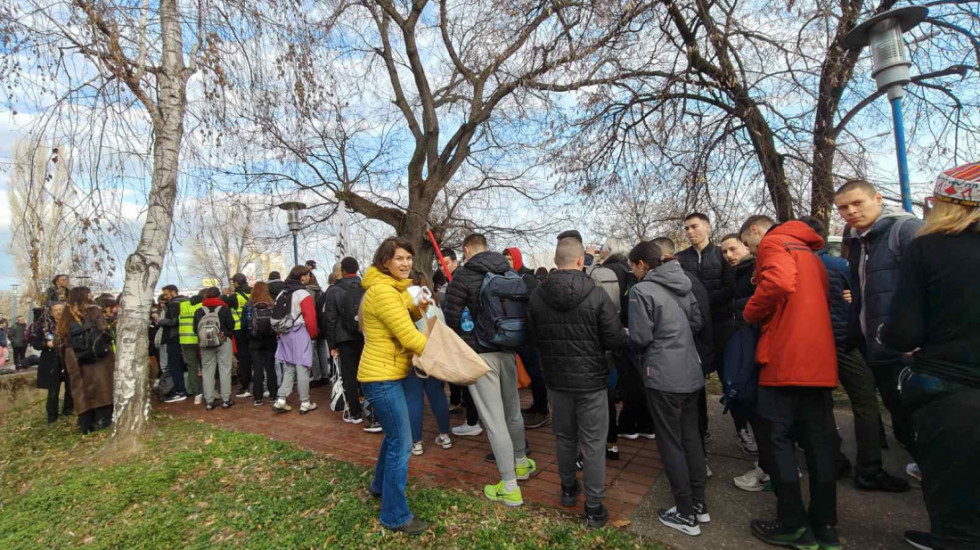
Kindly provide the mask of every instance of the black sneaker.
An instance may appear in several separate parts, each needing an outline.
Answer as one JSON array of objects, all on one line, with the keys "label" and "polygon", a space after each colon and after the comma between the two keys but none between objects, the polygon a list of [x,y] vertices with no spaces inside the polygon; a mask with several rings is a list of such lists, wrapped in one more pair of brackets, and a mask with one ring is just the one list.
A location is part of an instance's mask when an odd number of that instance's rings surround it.
[{"label": "black sneaker", "polygon": [[241,398],[246,398],[251,396],[252,395],[250,391],[246,388],[242,388],[236,393],[236,397]]},{"label": "black sneaker", "polygon": [[550,412],[533,411],[523,417],[526,429],[535,429],[540,428],[550,423],[552,419],[551,418]]},{"label": "black sneaker", "polygon": [[842,546],[836,529],[834,526],[818,526],[813,528],[813,532],[821,550],[842,550]]},{"label": "black sneaker", "polygon": [[620,452],[619,451],[618,446],[614,445],[613,447],[606,447],[606,456],[607,460],[619,460],[620,456]]},{"label": "black sneaker", "polygon": [[171,394],[163,400],[166,403],[171,403],[183,401],[187,399],[186,393],[175,393],[177,392]]},{"label": "black sneaker", "polygon": [[905,531],[904,536],[907,543],[920,550],[933,550],[933,546],[931,536],[931,534],[924,532],[911,530],[909,531]]},{"label": "black sneaker", "polygon": [[382,433],[383,429],[380,423],[376,421],[373,421],[367,426],[363,428],[363,431],[370,433]]},{"label": "black sneaker", "polygon": [[221,407],[224,409],[228,409],[234,406],[235,402],[231,400],[227,401],[222,402]]},{"label": "black sneaker", "polygon": [[658,510],[658,518],[660,522],[666,526],[674,529],[691,536],[697,536],[702,533],[695,515],[687,516],[681,513],[676,507],[668,508]]},{"label": "black sneaker", "polygon": [[574,487],[569,488],[562,485],[561,490],[561,505],[568,507],[573,507],[578,503],[578,498],[582,491],[582,487],[581,482],[576,479]]},{"label": "black sneaker", "polygon": [[211,411],[219,407],[219,402],[217,401],[213,401],[208,403],[207,403],[205,407],[207,411]]},{"label": "black sneaker", "polygon": [[257,407],[262,406],[264,405],[264,401],[261,399],[255,399],[253,403],[253,406]]},{"label": "black sneaker", "polygon": [[408,523],[392,530],[415,536],[423,533],[430,527],[427,523],[414,516]]},{"label": "black sneaker", "polygon": [[910,485],[908,481],[894,476],[881,469],[876,476],[871,477],[859,476],[855,476],[854,483],[857,489],[867,491],[876,491],[900,493],[910,491]]},{"label": "black sneaker", "polygon": [[820,547],[810,529],[806,526],[798,527],[786,527],[778,520],[769,521],[761,520],[751,520],[750,525],[753,535],[764,542],[774,545],[794,548],[798,550],[819,550]]},{"label": "black sneaker", "polygon": [[712,522],[707,508],[705,503],[701,502],[694,502],[693,506],[695,513],[696,518],[699,524],[706,524]]},{"label": "black sneaker", "polygon": [[592,508],[587,505],[585,506],[586,526],[591,529],[597,529],[605,526],[609,518],[609,511],[602,503],[598,507]]},{"label": "black sneaker", "polygon": [[56,423],[58,419],[57,415],[51,416],[52,415],[48,415],[47,418],[47,423],[50,424]]}]

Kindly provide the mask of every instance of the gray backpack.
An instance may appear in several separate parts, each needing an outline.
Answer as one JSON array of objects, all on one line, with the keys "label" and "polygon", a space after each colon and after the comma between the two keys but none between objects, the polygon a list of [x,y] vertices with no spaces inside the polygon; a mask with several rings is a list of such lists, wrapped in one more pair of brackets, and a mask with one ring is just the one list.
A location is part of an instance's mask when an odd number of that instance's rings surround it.
[{"label": "gray backpack", "polygon": [[601,289],[607,293],[616,309],[618,313],[621,309],[619,280],[614,271],[599,264],[594,264],[586,269],[586,273]]},{"label": "gray backpack", "polygon": [[219,315],[222,306],[218,306],[214,308],[202,308],[205,313],[199,322],[197,331],[200,349],[212,349],[220,347],[226,340],[226,336],[221,328],[221,321]]}]

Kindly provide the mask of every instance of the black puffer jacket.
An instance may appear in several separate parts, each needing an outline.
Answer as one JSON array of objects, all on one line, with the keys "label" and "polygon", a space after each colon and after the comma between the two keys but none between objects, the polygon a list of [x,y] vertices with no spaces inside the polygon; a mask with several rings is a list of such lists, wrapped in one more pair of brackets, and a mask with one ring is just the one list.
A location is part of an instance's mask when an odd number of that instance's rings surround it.
[{"label": "black puffer jacket", "polygon": [[502,274],[511,270],[510,264],[502,254],[495,252],[485,251],[475,255],[453,273],[453,279],[447,288],[445,301],[443,309],[447,325],[455,331],[478,353],[497,351],[479,346],[476,341],[475,331],[466,333],[461,330],[460,323],[463,310],[468,307],[475,324],[479,313],[479,296],[484,277],[488,273]]},{"label": "black puffer jacket", "polygon": [[550,390],[570,392],[590,392],[607,388],[609,371],[604,351],[624,348],[627,343],[627,335],[619,320],[615,307],[606,293],[581,271],[560,270],[548,277],[531,296],[528,308],[528,341],[539,350],[546,385]]},{"label": "black puffer jacket", "polygon": [[[847,263],[844,259],[828,254],[826,250],[821,250],[816,253],[823,262],[828,274],[829,292],[828,298],[835,342],[839,350],[845,351],[861,345],[860,338],[855,342],[853,338],[849,338],[849,328],[856,324],[857,320],[853,313],[852,305],[843,299],[843,291],[853,289],[850,277],[850,270]],[[855,322],[852,324],[852,316]]]},{"label": "black puffer jacket", "polygon": [[709,295],[704,285],[698,278],[695,272],[683,271],[692,284],[691,293],[696,299],[702,322],[700,330],[693,333],[696,348],[701,361],[702,368],[706,375],[711,372],[715,359],[714,338]]},{"label": "black puffer jacket", "polygon": [[731,320],[733,312],[732,303],[735,285],[734,271],[723,257],[720,248],[710,242],[700,254],[693,245],[675,255],[680,262],[685,271],[694,272],[705,287],[709,297],[713,323],[717,324]]},{"label": "black puffer jacket", "polygon": [[321,294],[317,302],[317,323],[321,330],[321,334],[331,348],[336,348],[338,343],[351,342],[363,340],[363,336],[360,332],[352,333],[346,329],[341,319],[343,304],[347,294],[350,290],[361,286],[361,277],[354,276],[344,278],[328,288],[326,292]]},{"label": "black puffer jacket", "polygon": [[746,305],[754,293],[755,289],[754,279],[756,264],[756,259],[754,255],[750,254],[742,258],[734,268],[735,278],[736,283],[734,295],[734,307],[735,313],[734,317],[738,328],[748,326],[743,317],[743,313]]}]

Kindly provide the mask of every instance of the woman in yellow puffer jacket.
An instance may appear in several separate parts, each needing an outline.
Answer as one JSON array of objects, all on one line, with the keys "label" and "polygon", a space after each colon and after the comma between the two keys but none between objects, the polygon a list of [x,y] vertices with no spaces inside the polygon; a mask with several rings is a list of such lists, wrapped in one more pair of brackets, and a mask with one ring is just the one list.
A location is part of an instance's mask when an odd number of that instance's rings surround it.
[{"label": "woman in yellow puffer jacket", "polygon": [[[365,343],[358,369],[358,377],[363,392],[384,432],[374,477],[370,490],[373,495],[381,498],[380,523],[387,528],[413,535],[422,534],[429,526],[409,512],[405,493],[412,440],[406,392],[414,391],[404,384],[410,371],[412,354],[422,354],[428,339],[415,328],[413,317],[420,318],[423,312],[416,306],[407,290],[410,285],[414,251],[407,239],[393,237],[385,240],[375,253],[372,265],[365,274],[362,285],[366,290],[361,307],[360,320]],[[419,305],[425,311],[428,303]]]}]

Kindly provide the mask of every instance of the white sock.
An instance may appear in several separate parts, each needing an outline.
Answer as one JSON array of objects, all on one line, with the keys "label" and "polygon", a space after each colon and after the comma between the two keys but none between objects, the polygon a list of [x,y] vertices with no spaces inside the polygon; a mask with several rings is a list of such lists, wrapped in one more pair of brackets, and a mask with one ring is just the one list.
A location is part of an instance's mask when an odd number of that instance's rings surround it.
[{"label": "white sock", "polygon": [[507,492],[511,492],[518,489],[518,484],[516,478],[511,480],[503,480],[504,487]]}]

